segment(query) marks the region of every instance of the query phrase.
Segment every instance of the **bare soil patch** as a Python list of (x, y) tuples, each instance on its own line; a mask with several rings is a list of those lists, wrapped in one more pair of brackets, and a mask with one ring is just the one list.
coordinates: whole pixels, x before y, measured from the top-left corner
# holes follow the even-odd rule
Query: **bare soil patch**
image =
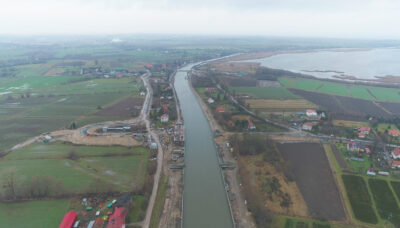
[(130, 117), (137, 116), (140, 112), (144, 99), (142, 98), (132, 97), (128, 97), (106, 108), (102, 109), (93, 115), (98, 116), (107, 116), (107, 117), (111, 116), (126, 117)]
[(324, 149), (320, 144), (312, 143), (286, 143), (284, 144), (277, 144), (277, 146), (285, 160), (288, 162), (290, 172), (291, 172), (304, 198), (311, 216), (317, 218), (331, 220), (345, 220), (346, 218), (345, 212), (343, 207), (338, 188), (336, 184), (327, 158)]

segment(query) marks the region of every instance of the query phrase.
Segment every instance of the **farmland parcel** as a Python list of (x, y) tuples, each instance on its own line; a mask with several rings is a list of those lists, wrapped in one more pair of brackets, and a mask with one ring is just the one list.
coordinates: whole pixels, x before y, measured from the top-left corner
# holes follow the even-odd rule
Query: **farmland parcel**
[(346, 218), (339, 191), (333, 178), (333, 175), (323, 147), (319, 144), (311, 143), (286, 143), (282, 144), (277, 144), (278, 148), (284, 158), (289, 163), (289, 168), (306, 202), (310, 215), (331, 220), (343, 220)]

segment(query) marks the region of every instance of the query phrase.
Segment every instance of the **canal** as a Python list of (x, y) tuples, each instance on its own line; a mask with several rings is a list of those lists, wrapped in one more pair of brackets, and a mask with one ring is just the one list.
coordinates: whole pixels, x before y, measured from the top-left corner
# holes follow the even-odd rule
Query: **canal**
[(185, 159), (184, 180), (183, 209), (183, 228), (202, 228), (206, 227), (213, 228), (225, 228), (233, 227), (233, 223), (227, 198), (218, 162), (218, 159), (212, 132), (208, 121), (200, 106), (196, 97), (189, 85), (189, 81), (186, 79), (187, 73), (195, 64), (192, 64), (179, 69), (175, 77), (174, 86), (179, 100), (185, 127)]

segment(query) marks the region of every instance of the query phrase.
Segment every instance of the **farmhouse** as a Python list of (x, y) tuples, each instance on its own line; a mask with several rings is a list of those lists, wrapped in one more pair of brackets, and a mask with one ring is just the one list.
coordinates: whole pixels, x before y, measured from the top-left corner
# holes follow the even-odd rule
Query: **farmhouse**
[(162, 115), (161, 116), (161, 123), (167, 123), (169, 121), (169, 117), (168, 114), (164, 114)]
[(220, 106), (218, 108), (217, 106), (217, 110), (216, 108), (217, 112), (220, 112), (221, 113), (226, 111), (224, 107)]
[(255, 124), (250, 120), (248, 120), (248, 129), (251, 130), (255, 130), (256, 128)]
[(306, 111), (306, 115), (307, 117), (314, 118), (318, 117), (318, 115), (316, 111), (317, 110), (309, 109), (307, 110)]
[(396, 137), (399, 137), (400, 135), (400, 131), (398, 130), (389, 130), (389, 135)]
[(358, 135), (359, 138), (365, 138), (365, 133), (361, 132), (359, 132)]
[(302, 130), (304, 130), (311, 131), (314, 125), (312, 122), (307, 122), (302, 125)]
[(147, 94), (143, 91), (141, 91), (140, 94), (140, 96), (145, 96)]
[(391, 154), (392, 154), (393, 159), (397, 159), (400, 158), (400, 148), (397, 147), (393, 149)]

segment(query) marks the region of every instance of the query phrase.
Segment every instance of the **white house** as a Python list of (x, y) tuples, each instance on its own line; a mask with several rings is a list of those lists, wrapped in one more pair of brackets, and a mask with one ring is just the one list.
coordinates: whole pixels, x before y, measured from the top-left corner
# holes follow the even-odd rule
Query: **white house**
[(167, 114), (163, 114), (161, 117), (161, 123), (167, 123), (169, 120), (169, 116)]
[(318, 115), (316, 111), (317, 110), (309, 109), (307, 110), (306, 111), (306, 115), (307, 117), (314, 118), (318, 117)]
[(140, 94), (140, 96), (145, 96), (147, 94), (143, 91), (141, 91)]
[(214, 103), (214, 99), (210, 97), (207, 99), (207, 101), (209, 104), (213, 104)]
[(393, 159), (399, 159), (400, 157), (400, 148), (397, 147), (392, 150), (392, 155)]
[(313, 124), (311, 122), (307, 122), (302, 125), (302, 130), (304, 130), (311, 131), (313, 127)]

